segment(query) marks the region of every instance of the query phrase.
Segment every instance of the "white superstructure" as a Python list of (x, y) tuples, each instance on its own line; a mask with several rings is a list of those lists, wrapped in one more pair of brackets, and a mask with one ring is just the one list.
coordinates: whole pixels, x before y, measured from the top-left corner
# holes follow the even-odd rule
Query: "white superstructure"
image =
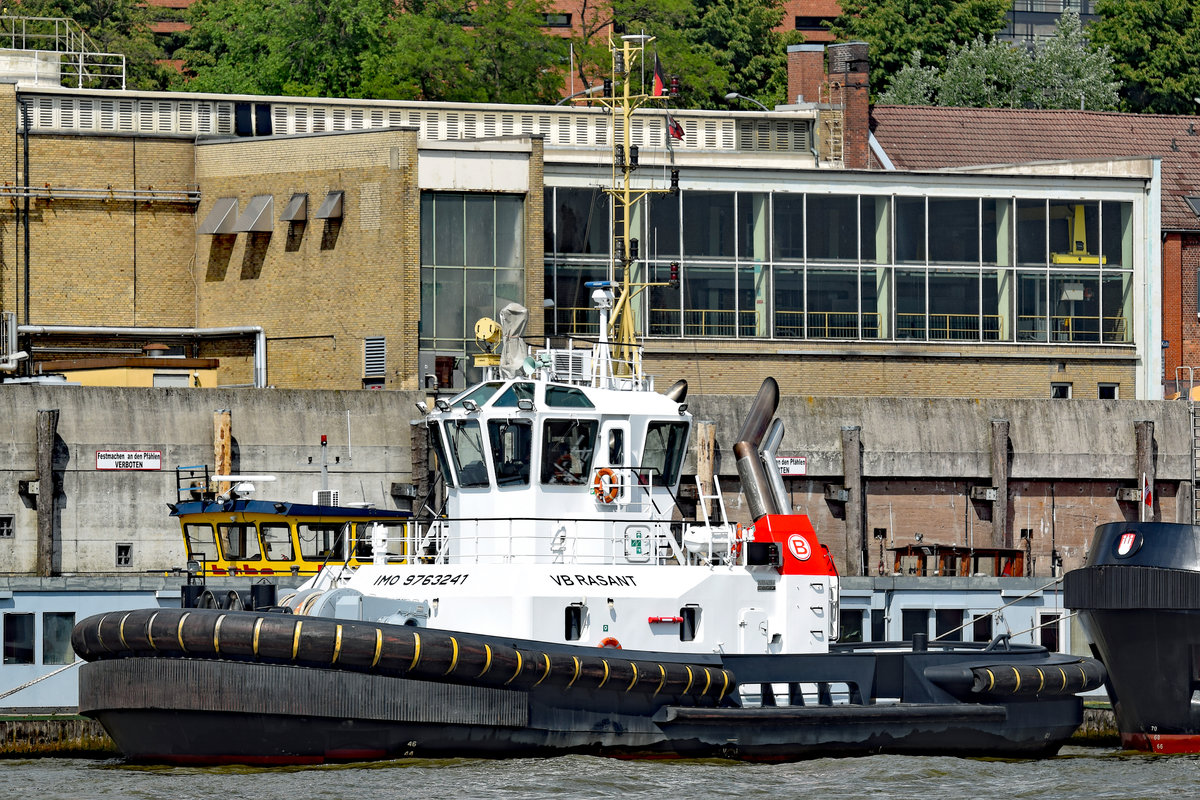
[[(286, 602), (303, 613), (390, 622), (550, 642), (684, 652), (752, 653), (825, 652), (837, 631), (837, 577), (804, 516), (771, 515), (745, 530), (728, 523), (718, 491), (701, 498), (702, 521), (684, 521), (675, 502), (691, 427), (683, 383), (660, 395), (641, 373), (640, 354), (617, 363), (605, 338), (591, 346), (514, 355), (507, 344), (504, 359), (517, 368), (490, 367), (485, 380), (450, 400), (439, 400), (425, 419), (446, 496), (443, 510), (400, 544), (380, 538), (371, 544), (380, 557), (355, 571), (331, 569)], [(601, 283), (593, 292), (604, 332), (613, 291)], [(405, 563), (389, 563), (387, 554), (404, 553)]]

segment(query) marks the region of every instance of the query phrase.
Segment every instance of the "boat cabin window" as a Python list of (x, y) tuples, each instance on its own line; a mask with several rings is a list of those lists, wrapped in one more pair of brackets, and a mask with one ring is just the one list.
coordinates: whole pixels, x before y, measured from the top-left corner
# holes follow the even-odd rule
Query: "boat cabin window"
[(546, 388), (545, 399), (546, 404), (551, 407), (576, 408), (594, 408), (594, 404), (590, 400), (580, 389), (574, 387), (550, 385)]
[(611, 465), (622, 465), (624, 460), (624, 430), (614, 428), (609, 431), (608, 436), (608, 463)]
[(532, 426), (529, 420), (490, 420), (487, 425), (497, 483), (500, 486), (513, 485), (528, 486), (530, 481), (530, 468), (532, 453)]
[(34, 664), (34, 613), (4, 613), (3, 618), (3, 664)]
[(993, 637), (993, 619), (991, 614), (973, 615), (972, 626), (972, 640), (976, 642), (990, 642)]
[(452, 403), (452, 407), (463, 407), (464, 400), (471, 400), (478, 406), (482, 407), (503, 386), (503, 382), (488, 382), (480, 385), (458, 398)]
[(429, 434), (429, 441), (435, 452), (436, 460), (444, 481), (445, 485), (454, 485), (453, 477), (451, 471), (449, 461), (446, 456), (444, 443), (441, 432), (441, 425), (435, 421), (431, 421), (428, 426)]
[(487, 487), (489, 482), (479, 425), (476, 420), (453, 420), (446, 423), (451, 452), (458, 477), (458, 485), (465, 488), (474, 487)]
[(345, 525), (336, 523), (299, 523), (297, 527), (301, 556), (304, 560), (313, 561), (344, 561)]
[(586, 484), (590, 474), (598, 425), (596, 420), (551, 420), (544, 423), (541, 480), (543, 484)]
[(211, 524), (187, 523), (183, 527), (189, 560), (195, 560), (205, 563), (218, 561), (220, 557), (217, 549), (214, 531)]
[(1037, 616), (1038, 626), (1037, 642), (1051, 652), (1058, 652), (1060, 645), (1059, 631), (1061, 618), (1060, 614), (1056, 612), (1039, 612)]
[(686, 450), (688, 434), (688, 424), (684, 422), (651, 422), (647, 427), (646, 439), (641, 462), (641, 469), (655, 473), (655, 479), (665, 486), (674, 486), (678, 479), (683, 457)]
[(381, 526), (385, 529), (387, 540), (387, 560), (391, 562), (403, 561), (407, 555), (407, 526), (406, 522), (360, 521), (354, 524), (354, 556), (361, 561), (371, 560), (374, 554), (373, 539), (375, 526)]
[(839, 642), (863, 642), (864, 609), (851, 609), (841, 608), (840, 613)]
[(964, 609), (936, 609), (935, 614), (935, 638), (939, 641), (963, 641), (963, 625), (965, 614)]
[(260, 530), (265, 555), (268, 560), (275, 561), (290, 561), (295, 559), (293, 542), (290, 527), (287, 523), (277, 522), (262, 523)]
[(42, 654), (42, 663), (48, 665), (62, 665), (71, 664), (76, 660), (71, 644), (71, 635), (75, 622), (75, 612), (45, 612), (42, 616), (43, 639)]
[(902, 626), (901, 638), (905, 641), (911, 641), (914, 633), (918, 633), (928, 635), (929, 624), (928, 624), (930, 609), (919, 608), (913, 609), (907, 608), (902, 610), (902, 616), (901, 620)]
[(220, 546), (226, 560), (259, 560), (261, 556), (257, 531), (254, 525), (250, 523), (219, 523), (217, 527)]
[(529, 382), (514, 383), (498, 397), (493, 405), (494, 408), (509, 407), (514, 408), (518, 406), (518, 401), (523, 399), (534, 400), (534, 384)]

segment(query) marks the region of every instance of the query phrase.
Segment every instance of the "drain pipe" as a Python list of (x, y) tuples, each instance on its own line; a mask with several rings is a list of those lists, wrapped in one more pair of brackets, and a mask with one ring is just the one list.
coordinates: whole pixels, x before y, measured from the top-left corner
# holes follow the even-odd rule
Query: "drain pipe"
[(5, 359), (0, 360), (0, 372), (10, 373), (16, 371), (20, 362), (28, 357), (28, 353), (24, 351), (9, 354)]
[(18, 333), (33, 335), (91, 335), (114, 336), (141, 336), (187, 338), (224, 338), (236, 336), (254, 335), (254, 388), (267, 388), (267, 354), (265, 334), (261, 326), (240, 326), (213, 328), (126, 327), (106, 326), (26, 325), (19, 325)]
[[(5, 327), (4, 331), (0, 332), (0, 344), (4, 344), (4, 349), (15, 345), (17, 341), (18, 329), (15, 314), (6, 313), (1, 315), (3, 319), (2, 323)], [(0, 372), (10, 373), (16, 371), (20, 362), (28, 357), (26, 350), (16, 352), (0, 353), (3, 357), (0, 361)]]

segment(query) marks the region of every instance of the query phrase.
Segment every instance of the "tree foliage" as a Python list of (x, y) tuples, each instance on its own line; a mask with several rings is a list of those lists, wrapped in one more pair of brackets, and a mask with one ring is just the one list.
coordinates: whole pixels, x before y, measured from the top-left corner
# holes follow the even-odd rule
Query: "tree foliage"
[(1004, 27), (1011, 0), (840, 0), (841, 12), (830, 28), (839, 41), (864, 41), (870, 45), (870, 82), (875, 92), (888, 85), (890, 78), (911, 62), (914, 53), (919, 53), (926, 65), (939, 68), (953, 49), (969, 43), (981, 36), (990, 36)]
[(1095, 44), (1108, 48), (1114, 58), (1116, 75), (1122, 81), (1121, 98), (1122, 109), (1130, 111), (1172, 114), (1191, 114), (1196, 112), (1195, 96), (1200, 95), (1200, 5), (1190, 0), (1099, 0), (1095, 8), (1101, 19), (1089, 27), (1089, 36)]
[(952, 48), (941, 69), (923, 65), (921, 53), (914, 54), (909, 63), (896, 74), (887, 90), (880, 95), (879, 102), (906, 105), (929, 104), (942, 106), (1113, 109), (1117, 106), (1119, 85), (1114, 76), (1113, 59), (1104, 48), (1091, 48), (1085, 39), (1078, 15), (1073, 12), (1065, 12), (1058, 22), (1055, 35), (1038, 43), (1032, 51), (1005, 42), (978, 37), (974, 42)]
[(180, 88), (204, 91), (292, 95), (528, 103), (549, 101), (558, 97), (566, 48), (563, 41), (543, 33), (544, 0), (403, 0), (398, 4), (392, 0), (264, 0), (252, 4), (237, 0), (201, 0), (191, 8), (192, 29), (187, 44), (177, 55), (186, 61), (188, 74), (178, 81)]

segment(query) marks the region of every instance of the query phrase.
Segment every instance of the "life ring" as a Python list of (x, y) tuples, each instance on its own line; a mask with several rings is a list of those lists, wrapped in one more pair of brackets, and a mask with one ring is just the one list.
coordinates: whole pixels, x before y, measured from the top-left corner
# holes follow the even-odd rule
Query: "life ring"
[(593, 490), (597, 498), (604, 503), (613, 503), (618, 496), (620, 487), (615, 474), (612, 469), (605, 467), (597, 470), (593, 484)]
[(622, 649), (621, 645), (617, 639), (612, 637), (606, 637), (599, 643), (598, 647), (605, 648)]
[(736, 562), (740, 557), (745, 534), (742, 524), (738, 523), (735, 528), (734, 537), (731, 543), (731, 555)]

